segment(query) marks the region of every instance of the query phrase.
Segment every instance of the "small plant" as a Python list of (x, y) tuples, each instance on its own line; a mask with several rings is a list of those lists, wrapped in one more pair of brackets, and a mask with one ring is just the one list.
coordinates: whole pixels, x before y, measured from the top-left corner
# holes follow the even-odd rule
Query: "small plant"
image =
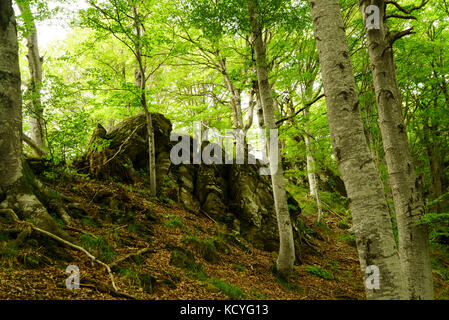
[(344, 229), (345, 230), (350, 228), (349, 224), (347, 222), (343, 221), (339, 221), (337, 224), (337, 225), (340, 229)]
[(81, 238), (81, 243), (87, 250), (92, 250), (94, 254), (101, 260), (107, 263), (112, 261), (116, 258), (117, 254), (110, 245), (107, 240), (100, 236), (96, 238), (92, 237), (92, 236), (87, 234), (83, 234), (80, 238)]
[(153, 292), (153, 288), (156, 282), (156, 280), (152, 275), (145, 273), (141, 273), (133, 269), (121, 268), (119, 271), (119, 273), (122, 277), (126, 279), (130, 285), (133, 285), (143, 289), (143, 291), (147, 293), (151, 293)]
[(98, 223), (92, 219), (88, 218), (82, 218), (81, 221), (82, 225), (85, 226), (98, 227)]
[(334, 271), (337, 271), (339, 268), (339, 263), (337, 261), (331, 260), (327, 262), (326, 265), (327, 266)]
[(356, 243), (355, 236), (352, 234), (343, 233), (339, 233), (338, 237), (338, 241), (341, 242), (345, 242), (349, 245), (355, 248), (356, 248)]
[(58, 178), (58, 173), (48, 171), (44, 171), (43, 173), (44, 177), (50, 180), (54, 180)]
[(7, 259), (16, 257), (19, 251), (19, 249), (17, 246), (10, 244), (8, 244), (4, 245), (6, 246), (0, 247), (0, 256)]
[(247, 269), (243, 266), (239, 264), (233, 264), (233, 269), (239, 272), (242, 272), (246, 270)]
[(165, 223), (165, 226), (169, 228), (178, 228), (182, 229), (184, 226), (184, 225), (180, 217), (176, 215), (170, 215), (165, 217), (167, 219)]
[(305, 266), (304, 269), (310, 273), (324, 279), (329, 280), (333, 280), (333, 277), (331, 273), (317, 266)]
[(266, 300), (267, 299), (266, 296), (258, 291), (252, 290), (251, 293), (251, 295), (258, 299), (262, 300)]
[(207, 281), (209, 282), (215, 286), (218, 290), (229, 297), (230, 299), (235, 300), (247, 297), (242, 290), (238, 287), (229, 283), (229, 282), (216, 278), (211, 278)]
[(286, 279), (280, 276), (276, 276), (275, 278), (276, 280), (284, 289), (297, 292), (301, 294), (305, 293), (304, 292), (304, 290), (298, 285), (290, 282)]

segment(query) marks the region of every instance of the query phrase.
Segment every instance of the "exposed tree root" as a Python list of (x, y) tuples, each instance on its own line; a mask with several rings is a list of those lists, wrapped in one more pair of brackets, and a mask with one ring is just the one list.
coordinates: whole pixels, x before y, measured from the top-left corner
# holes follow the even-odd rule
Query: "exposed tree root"
[(66, 229), (71, 230), (76, 232), (79, 233), (88, 235), (94, 238), (95, 239), (99, 238), (98, 237), (98, 236), (85, 230), (84, 230), (71, 226), (68, 225), (63, 227)]
[(83, 278), (83, 282), (81, 284), (80, 282), (80, 287), (85, 287), (95, 289), (101, 292), (106, 293), (107, 293), (113, 296), (126, 298), (128, 299), (137, 300), (137, 298), (131, 295), (121, 292), (117, 291), (112, 287), (104, 283), (94, 279), (90, 278)]
[[(20, 225), (25, 226), (25, 230), (30, 228), (33, 230), (45, 235), (66, 245), (82, 252), (86, 254), (92, 261), (97, 263), (105, 267), (110, 277), (113, 289), (117, 292), (120, 292), (116, 285), (111, 269), (107, 264), (98, 259), (85, 249), (82, 247), (74, 244), (38, 227), (37, 227), (31, 223), (25, 221), (21, 221), (16, 214), (13, 209), (0, 209), (0, 213), (6, 214), (15, 221), (14, 222)], [(22, 232), (19, 235), (19, 237), (23, 237), (27, 235)]]
[(109, 265), (111, 269), (112, 269), (119, 264), (132, 257), (138, 256), (148, 252), (154, 252), (154, 250), (152, 250), (149, 248), (145, 248), (133, 253), (128, 254), (121, 258), (120, 258), (113, 262)]

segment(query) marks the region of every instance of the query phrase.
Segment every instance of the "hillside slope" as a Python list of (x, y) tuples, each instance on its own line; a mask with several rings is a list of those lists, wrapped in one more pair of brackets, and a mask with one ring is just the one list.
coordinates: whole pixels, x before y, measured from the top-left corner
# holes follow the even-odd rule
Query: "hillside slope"
[[(149, 199), (145, 183), (141, 181), (133, 185), (125, 185), (115, 182), (94, 181), (77, 175), (47, 175), (46, 182), (59, 192), (55, 196), (75, 201), (71, 209), (72, 225), (65, 228), (80, 244), (101, 260), (109, 264), (145, 248), (146, 252), (130, 257), (112, 268), (116, 285), (122, 294), (115, 293), (111, 286), (111, 280), (104, 267), (94, 263), (81, 251), (66, 247), (47, 237), (33, 232), (20, 247), (6, 246), (7, 233), (0, 233), (0, 299), (236, 299), (364, 299), (364, 288), (356, 251), (353, 241), (341, 216), (335, 212), (326, 214), (323, 225), (315, 225), (313, 215), (302, 214), (302, 219), (306, 225), (307, 236), (302, 248), (302, 263), (295, 267), (296, 273), (288, 282), (273, 275), (271, 268), (276, 257), (275, 253), (258, 250), (236, 235), (230, 234), (224, 224), (214, 221), (205, 214), (193, 214), (172, 203), (164, 203), (156, 199)], [(70, 265), (75, 265), (80, 269), (81, 289), (69, 290), (64, 286), (68, 275), (65, 268)], [(63, 225), (59, 217), (54, 217)]]

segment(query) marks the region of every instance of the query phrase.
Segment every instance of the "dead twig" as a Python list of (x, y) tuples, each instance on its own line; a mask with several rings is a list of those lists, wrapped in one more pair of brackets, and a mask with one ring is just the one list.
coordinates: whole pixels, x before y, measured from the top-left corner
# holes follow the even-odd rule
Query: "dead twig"
[(110, 277), (113, 289), (117, 292), (120, 292), (116, 285), (111, 269), (107, 264), (98, 259), (84, 248), (74, 244), (59, 237), (49, 232), (44, 230), (37, 227), (31, 223), (25, 221), (21, 221), (16, 214), (12, 209), (0, 209), (0, 213), (9, 214), (18, 225), (24, 225), (29, 227), (33, 230), (45, 235), (66, 245), (84, 253), (93, 261), (105, 267)]

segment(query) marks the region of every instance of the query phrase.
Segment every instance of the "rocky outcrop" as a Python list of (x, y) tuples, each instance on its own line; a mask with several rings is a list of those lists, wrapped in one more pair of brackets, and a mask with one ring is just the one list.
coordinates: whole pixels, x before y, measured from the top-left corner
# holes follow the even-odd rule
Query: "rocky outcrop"
[[(234, 232), (238, 233), (258, 248), (270, 251), (277, 251), (279, 242), (277, 223), (270, 178), (259, 174), (260, 164), (250, 165), (204, 164), (184, 164), (174, 165), (170, 159), (170, 152), (177, 142), (170, 142), (170, 136), (172, 129), (170, 121), (160, 114), (152, 114), (155, 142), (158, 194), (163, 199), (170, 199), (183, 205), (187, 210), (197, 213), (203, 211), (213, 219), (227, 224)], [(137, 170), (145, 171), (148, 165), (148, 146), (144, 115), (139, 115), (123, 121), (109, 133), (98, 127), (91, 141), (91, 147), (85, 159), (92, 176), (103, 179), (112, 176), (125, 182), (134, 182)], [(300, 208), (297, 202), (289, 195), (289, 205), (292, 220), (296, 230), (296, 246), (299, 251), (300, 231), (298, 223)], [(190, 137), (185, 137), (192, 147), (194, 140)], [(194, 159), (191, 146), (190, 153), (190, 160)], [(206, 142), (202, 144), (203, 149), (210, 143)]]

